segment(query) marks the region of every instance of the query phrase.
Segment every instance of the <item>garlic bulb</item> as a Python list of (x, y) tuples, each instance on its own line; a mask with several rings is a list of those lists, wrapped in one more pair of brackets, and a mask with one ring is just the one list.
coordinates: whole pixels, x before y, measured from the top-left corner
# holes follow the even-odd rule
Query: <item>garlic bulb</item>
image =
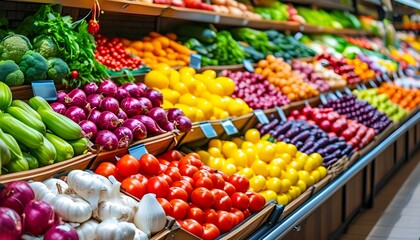
[(99, 224), (98, 222), (92, 219), (90, 220), (85, 222), (78, 227), (77, 226), (76, 230), (78, 234), (79, 240), (95, 240), (96, 238), (96, 229)]
[(108, 199), (102, 202), (98, 206), (98, 208), (93, 211), (93, 216), (103, 221), (112, 217), (115, 217), (119, 221), (129, 221), (133, 218), (134, 212), (130, 206), (124, 204), (120, 194), (120, 189), (121, 183), (116, 180), (114, 176), (110, 176), (109, 178), (112, 183), (111, 190), (108, 195)]
[(74, 170), (69, 173), (67, 178), (67, 182), (70, 188), (74, 190), (77, 194), (90, 203), (91, 209), (92, 211), (98, 207), (98, 204), (101, 193), (105, 193), (109, 190), (109, 186), (105, 184), (101, 177), (93, 176), (96, 174), (91, 174), (87, 172), (79, 170)]
[(65, 194), (59, 194), (52, 200), (51, 204), (54, 208), (56, 213), (66, 221), (82, 223), (90, 219), (92, 215), (92, 211), (89, 203), (80, 197), (74, 194), (69, 195)]
[[(135, 235), (133, 240), (148, 240), (148, 237), (144, 232), (137, 228), (135, 228)], [(132, 224), (131, 222), (130, 224)]]
[(120, 195), (124, 205), (128, 206), (132, 209), (134, 213), (137, 211), (139, 202), (138, 202), (134, 199), (133, 198), (122, 193), (120, 193)]
[(138, 228), (148, 235), (149, 237), (153, 234), (158, 232), (164, 228), (166, 224), (166, 217), (165, 213), (163, 209), (157, 200), (154, 194), (145, 194), (140, 201), (136, 212), (134, 218), (134, 223), (136, 226)]
[(42, 200), (48, 203), (52, 203), (50, 202), (55, 198), (56, 194), (52, 193), (50, 190), (44, 183), (40, 182), (29, 182), (29, 184), (34, 192), (35, 194), (35, 199), (40, 200)]
[[(52, 193), (56, 194), (60, 193), (64, 193), (68, 188), (68, 184), (62, 180), (54, 178), (51, 178), (44, 181), (42, 182), (49, 188)], [(61, 189), (59, 193), (59, 190), (57, 184), (59, 185)]]
[(113, 217), (102, 222), (97, 226), (96, 230), (96, 234), (97, 240), (133, 240), (136, 233), (136, 229), (134, 225), (127, 222), (119, 222)]

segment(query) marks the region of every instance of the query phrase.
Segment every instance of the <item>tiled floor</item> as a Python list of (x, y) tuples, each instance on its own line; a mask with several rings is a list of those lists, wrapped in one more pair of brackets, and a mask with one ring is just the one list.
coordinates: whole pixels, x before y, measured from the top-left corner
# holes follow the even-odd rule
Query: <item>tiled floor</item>
[(417, 152), (408, 163), (404, 165), (379, 193), (375, 199), (374, 208), (366, 210), (357, 216), (344, 235), (339, 239), (344, 240), (354, 240), (358, 239), (379, 240), (389, 239), (402, 240), (420, 240), (420, 151)]

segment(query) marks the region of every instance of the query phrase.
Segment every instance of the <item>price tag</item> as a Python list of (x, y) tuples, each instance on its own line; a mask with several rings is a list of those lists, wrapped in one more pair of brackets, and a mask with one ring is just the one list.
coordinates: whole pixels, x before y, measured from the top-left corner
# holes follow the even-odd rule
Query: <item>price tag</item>
[(189, 62), (190, 67), (194, 68), (195, 69), (200, 69), (201, 67), (201, 55), (193, 53), (191, 53), (190, 56), (190, 64)]
[(326, 104), (328, 101), (324, 94), (320, 94), (320, 99), (322, 104)]
[[(380, 83), (384, 82), (383, 81), (382, 77), (380, 76), (382, 75), (376, 75), (376, 80)], [(385, 74), (386, 74), (386, 73), (385, 72)]]
[(335, 95), (339, 98), (343, 97), (342, 93), (340, 91), (336, 90), (335, 93)]
[(305, 102), (305, 106), (310, 106), (309, 102), (307, 101), (309, 100), (305, 100), (304, 104)]
[(304, 35), (300, 32), (297, 32), (294, 36), (295, 39), (299, 41), (303, 36)]
[(347, 94), (352, 94), (351, 90), (350, 89), (346, 87), (344, 90)]
[(243, 62), (244, 68), (249, 72), (254, 72), (254, 68), (250, 60), (244, 59)]
[(276, 106), (277, 111), (282, 121), (286, 121), (287, 119), (284, 112), (281, 107)]
[(392, 75), (393, 79), (395, 80), (399, 78), (399, 76), (395, 73), (397, 72), (393, 72)]
[(54, 82), (53, 80), (41, 80), (37, 81), (32, 81), (31, 83), (34, 96), (39, 96), (43, 98), (48, 101), (53, 101), (57, 100), (57, 94)]
[(140, 145), (133, 146), (129, 148), (128, 149), (129, 154), (133, 156), (138, 159), (143, 155), (148, 153), (147, 149), (146, 148), (143, 144), (138, 144)]
[(373, 88), (377, 88), (378, 87), (374, 81), (372, 80), (370, 80), (369, 83)]
[(217, 136), (217, 134), (212, 125), (208, 122), (202, 122), (201, 124), (200, 122), (200, 127), (203, 132), (207, 138), (212, 138)]
[(221, 123), (224, 129), (227, 134), (227, 135), (231, 135), (239, 133), (238, 132), (238, 131), (236, 127), (230, 119), (225, 119), (227, 120), (223, 120)]
[(331, 93), (327, 93), (329, 94), (327, 95), (329, 99), (336, 100), (338, 99), (336, 95), (332, 92), (329, 92)]
[(357, 90), (363, 90), (360, 84), (358, 82), (356, 86)]
[(362, 82), (361, 86), (362, 90), (366, 90), (367, 88), (364, 82), (363, 84)]
[(401, 66), (401, 63), (398, 68), (398, 73), (400, 77), (405, 77), (405, 74)]
[(386, 73), (385, 75), (384, 73), (383, 78), (387, 83), (392, 84), (392, 81)]
[(269, 120), (266, 115), (261, 109), (256, 109), (258, 110), (254, 110), (254, 113), (257, 118), (258, 119), (260, 123), (264, 124), (268, 124), (269, 122)]

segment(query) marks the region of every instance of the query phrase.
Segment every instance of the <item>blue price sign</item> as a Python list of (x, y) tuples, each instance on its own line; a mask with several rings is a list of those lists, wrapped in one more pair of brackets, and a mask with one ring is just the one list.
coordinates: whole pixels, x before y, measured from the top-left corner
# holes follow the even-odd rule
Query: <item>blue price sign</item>
[(329, 92), (331, 93), (327, 93), (329, 94), (327, 95), (329, 99), (335, 100), (338, 99), (336, 95), (332, 92)]
[(207, 138), (212, 138), (217, 136), (217, 134), (212, 125), (208, 122), (202, 122), (201, 124), (200, 122), (200, 127), (204, 134)]
[(324, 94), (320, 94), (320, 99), (322, 104), (326, 104), (328, 101)]
[(341, 98), (343, 96), (341, 92), (337, 90), (336, 89), (335, 94), (338, 98)]
[(269, 122), (269, 120), (264, 112), (260, 109), (256, 110), (254, 110), (254, 113), (260, 123), (264, 124), (268, 124)]
[(352, 94), (351, 90), (350, 89), (346, 87), (344, 90), (347, 94)]
[(143, 155), (148, 153), (147, 149), (146, 148), (143, 144), (138, 144), (140, 145), (133, 146), (129, 148), (128, 149), (129, 154), (133, 156), (138, 159)]
[(230, 119), (226, 119), (221, 122), (222, 126), (227, 134), (230, 135), (237, 134), (238, 132), (237, 128), (236, 127)]
[[(384, 82), (383, 81), (382, 77), (380, 75), (376, 75), (376, 80), (380, 83)], [(385, 72), (384, 74), (386, 74)]]
[(358, 83), (356, 86), (357, 90), (363, 90), (360, 84)]
[(201, 55), (193, 53), (190, 56), (190, 65), (189, 63), (190, 67), (191, 67), (195, 69), (200, 69), (201, 67)]
[(249, 72), (254, 72), (254, 68), (250, 60), (244, 59), (243, 62), (244, 68)]
[(38, 96), (43, 98), (48, 101), (53, 101), (57, 100), (57, 94), (54, 82), (53, 80), (41, 80), (37, 81), (32, 81), (31, 83), (34, 96)]
[(377, 87), (376, 83), (372, 80), (370, 80), (369, 83), (373, 88), (377, 88)]
[(304, 104), (305, 102), (305, 106), (310, 106), (309, 102), (307, 101), (309, 100), (305, 100)]
[(277, 111), (282, 121), (286, 121), (287, 119), (283, 110), (281, 107), (276, 106)]

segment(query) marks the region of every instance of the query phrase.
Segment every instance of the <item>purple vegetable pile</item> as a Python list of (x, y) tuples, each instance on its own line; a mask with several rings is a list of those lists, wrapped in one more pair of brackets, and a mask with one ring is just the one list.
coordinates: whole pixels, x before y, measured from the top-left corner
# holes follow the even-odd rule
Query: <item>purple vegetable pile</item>
[(314, 87), (319, 91), (321, 92), (325, 92), (330, 90), (330, 86), (324, 78), (323, 79), (322, 73), (319, 73), (315, 72), (313, 65), (308, 63), (297, 60), (293, 60), (292, 63), (292, 67), (293, 71), (300, 75), (304, 81), (310, 84)]
[(163, 100), (163, 96), (159, 91), (152, 89), (148, 89), (144, 83), (127, 83), (119, 87), (110, 80), (105, 80), (99, 86), (94, 83), (90, 83), (84, 86), (83, 90), (78, 88), (74, 89), (68, 93), (60, 90), (57, 94), (57, 102), (51, 103), (53, 110), (66, 116), (80, 125), (86, 138), (101, 146), (106, 150), (113, 150), (119, 147), (121, 148), (128, 147), (132, 141), (144, 139), (149, 136), (154, 136), (177, 129), (183, 132), (191, 131), (191, 122), (180, 109), (174, 108), (166, 110), (161, 107)]

